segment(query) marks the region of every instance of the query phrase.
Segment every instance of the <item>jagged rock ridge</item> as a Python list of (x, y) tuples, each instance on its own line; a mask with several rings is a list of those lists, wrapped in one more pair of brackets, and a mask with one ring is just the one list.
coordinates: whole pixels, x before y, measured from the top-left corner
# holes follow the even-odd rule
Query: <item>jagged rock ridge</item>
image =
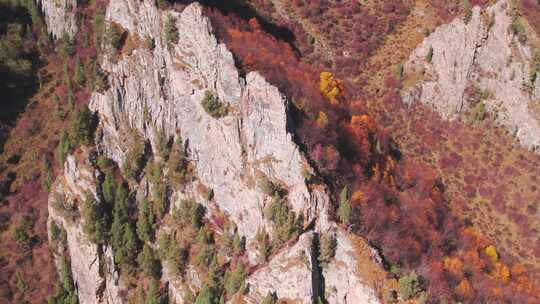
[[(104, 248), (103, 253), (99, 253), (98, 245), (90, 242), (84, 232), (77, 208), (77, 204), (85, 200), (88, 194), (98, 199), (97, 191), (97, 173), (88, 161), (89, 155), (85, 149), (78, 157), (68, 156), (64, 166), (63, 174), (55, 181), (48, 199), (49, 222), (62, 227), (66, 230), (68, 252), (69, 250), (73, 278), (77, 288), (78, 296), (80, 304), (93, 303), (103, 303), (112, 304), (121, 303), (117, 281), (118, 274), (115, 269), (110, 248)], [(109, 270), (103, 276), (99, 271), (105, 267)], [(61, 209), (56, 204), (62, 204)]]
[[(286, 189), (288, 201), (296, 213), (303, 215), (306, 227), (312, 222), (316, 230), (333, 231), (338, 234), (338, 241), (347, 245), (347, 236), (328, 220), (326, 212), (330, 201), (324, 187), (309, 188), (303, 175), (312, 170), (287, 130), (287, 100), (257, 72), (251, 72), (244, 78), (239, 76), (231, 53), (213, 35), (209, 20), (203, 16), (201, 5), (191, 4), (182, 13), (157, 10), (154, 1), (111, 1), (107, 9), (106, 20), (121, 25), (135, 42), (152, 38), (156, 46), (152, 49), (141, 47), (119, 57), (111, 52), (103, 56), (101, 65), (108, 75), (109, 88), (102, 92), (93, 92), (90, 107), (98, 115), (99, 123), (95, 142), (99, 152), (122, 164), (129, 148), (126, 144), (126, 134), (135, 131), (155, 147), (157, 131), (170, 136), (182, 138), (194, 163), (199, 182), (214, 190), (215, 206), (235, 223), (240, 234), (246, 236), (249, 263), (259, 269), (248, 278), (250, 285), (249, 292), (244, 299), (247, 303), (260, 303), (269, 289), (281, 296), (302, 303), (312, 303), (318, 274), (313, 274), (312, 232), (307, 232), (300, 237), (296, 244), (275, 255), (268, 264), (262, 263), (254, 247), (255, 234), (259, 227), (272, 228), (263, 216), (263, 210), (271, 199), (257, 187), (258, 179), (266, 177)], [(100, 254), (97, 247), (88, 243), (81, 229), (80, 218), (71, 223), (56, 212), (54, 206), (60, 194), (67, 205), (84, 200), (86, 193), (92, 193), (98, 201), (96, 180), (97, 174), (89, 164), (89, 155), (82, 154), (77, 157), (69, 157), (64, 168), (64, 173), (55, 183), (49, 200), (50, 220), (62, 224), (66, 228), (74, 278), (81, 303), (120, 303), (119, 293), (122, 277), (115, 272), (110, 248), (105, 248)], [(325, 284), (336, 290), (329, 293), (329, 303), (379, 303), (374, 291), (363, 284), (361, 276), (350, 253), (338, 251), (336, 260), (328, 267), (341, 273), (332, 275), (333, 270), (327, 270)], [(213, 92), (220, 101), (229, 104), (229, 114), (218, 119), (211, 116), (202, 108), (201, 101), (207, 91)], [(194, 186), (170, 195), (171, 203), (178, 204), (182, 198), (191, 197), (211, 208)], [(174, 18), (179, 35), (178, 43), (168, 43), (162, 35), (166, 18)], [(171, 282), (170, 287), (171, 299), (183, 304), (183, 291)], [(107, 265), (105, 274), (100, 274), (101, 264)], [(175, 278), (166, 275), (162, 278), (172, 282)], [(57, 24), (57, 28), (65, 28), (67, 24)], [(349, 277), (343, 281), (343, 273)], [(292, 261), (296, 267), (289, 267)]]

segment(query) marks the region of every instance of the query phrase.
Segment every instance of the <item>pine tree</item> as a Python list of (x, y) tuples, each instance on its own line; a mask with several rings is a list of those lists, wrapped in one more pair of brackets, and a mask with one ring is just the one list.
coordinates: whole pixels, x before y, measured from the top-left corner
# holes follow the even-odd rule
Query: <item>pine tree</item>
[(92, 31), (94, 35), (94, 45), (98, 48), (98, 52), (101, 48), (102, 42), (106, 29), (105, 24), (105, 19), (103, 13), (102, 13), (98, 11), (95, 15), (92, 21)]
[(52, 183), (53, 175), (52, 165), (50, 161), (46, 156), (44, 159), (43, 157), (43, 174), (44, 176), (43, 185), (48, 193), (50, 191)]
[(83, 65), (80, 62), (79, 57), (76, 57), (75, 62), (75, 67), (73, 79), (76, 84), (80, 86), (82, 86), (85, 82), (86, 81), (84, 71)]
[(352, 215), (352, 207), (350, 203), (348, 187), (344, 187), (340, 194), (340, 204), (338, 208), (338, 215), (342, 223), (346, 224), (350, 224)]
[(73, 102), (73, 96), (72, 79), (71, 79), (68, 65), (67, 60), (64, 64), (63, 70), (64, 74), (64, 84), (66, 88), (67, 102), (70, 106)]
[(92, 77), (91, 79), (93, 80), (91, 84), (92, 85), (92, 89), (101, 92), (107, 87), (108, 83), (107, 76), (97, 64), (95, 64), (91, 71), (92, 73)]
[(108, 225), (108, 215), (106, 214), (101, 202), (97, 202), (91, 195), (88, 195), (84, 204), (83, 209), (83, 215), (84, 221), (83, 230), (89, 237), (91, 242), (98, 244), (104, 243), (107, 237)]
[(160, 273), (160, 269), (159, 261), (155, 257), (154, 253), (151, 247), (145, 244), (141, 252), (137, 258), (137, 261), (145, 274), (151, 277), (158, 277)]
[(154, 236), (155, 223), (154, 216), (149, 202), (145, 197), (140, 205), (137, 223), (137, 233), (140, 239), (144, 241), (151, 241)]
[(94, 127), (95, 118), (94, 115), (88, 107), (89, 106), (85, 106), (79, 111), (78, 111), (71, 123), (71, 130), (73, 139), (75, 146), (80, 145), (85, 145), (90, 143)]
[(319, 254), (318, 259), (321, 264), (321, 265), (325, 266), (326, 265), (331, 261), (335, 254), (335, 252), (337, 245), (337, 241), (334, 235), (323, 234), (320, 238), (319, 245)]
[(144, 290), (145, 289), (141, 286), (140, 285), (137, 289), (137, 295), (136, 304), (145, 304), (146, 301), (145, 300), (146, 296)]
[(145, 303), (148, 304), (158, 304), (160, 303), (159, 288), (157, 281), (154, 279), (152, 279), (149, 285), (148, 294), (147, 294)]
[(164, 246), (169, 248), (165, 254), (165, 259), (167, 260), (169, 267), (173, 274), (177, 275), (182, 273), (184, 271), (188, 257), (188, 250), (184, 247), (177, 241), (173, 238), (168, 238), (168, 246)]
[(162, 218), (165, 214), (167, 209), (167, 185), (163, 182), (159, 182), (153, 185), (153, 189), (154, 209), (155, 213), (158, 218)]
[(245, 237), (240, 237), (240, 236), (236, 230), (235, 233), (233, 237), (232, 244), (233, 251), (235, 255), (240, 255), (244, 252), (245, 248)]
[(156, 148), (155, 155), (160, 157), (163, 162), (167, 162), (168, 158), (169, 160), (170, 150), (170, 138), (165, 135), (162, 131), (157, 130), (154, 132), (155, 144)]
[(203, 223), (203, 219), (206, 212), (206, 209), (202, 205), (198, 203), (194, 203), (191, 207), (190, 213), (191, 223), (193, 228), (195, 229), (199, 229), (202, 227)]
[(209, 287), (206, 284), (199, 293), (195, 301), (195, 304), (217, 304), (217, 300), (213, 290)]
[(227, 272), (225, 279), (225, 289), (227, 293), (227, 295), (232, 296), (237, 292), (242, 289), (243, 289), (246, 275), (245, 268), (244, 264), (240, 261), (236, 266), (235, 270), (232, 272)]
[(122, 46), (122, 42), (123, 31), (120, 27), (120, 26), (115, 23), (111, 23), (108, 28), (106, 33), (107, 35), (107, 39), (110, 45), (116, 50), (120, 50)]
[(123, 242), (125, 250), (126, 262), (131, 265), (133, 265), (134, 260), (136, 256), (138, 244), (138, 240), (136, 235), (135, 230), (130, 222), (128, 222), (124, 224), (124, 229)]
[(61, 271), (62, 285), (63, 289), (69, 292), (73, 292), (74, 290), (74, 283), (70, 266), (64, 257), (62, 257), (61, 262)]
[(123, 225), (120, 221), (116, 211), (114, 217), (111, 227), (111, 242), (115, 257), (115, 262), (119, 265), (124, 262), (124, 250), (122, 245), (123, 241)]
[(116, 188), (115, 195), (115, 200), (114, 211), (119, 220), (122, 224), (127, 222), (129, 220), (128, 213), (127, 205), (128, 195), (127, 191), (126, 186), (122, 185), (120, 185)]
[(60, 263), (60, 270), (61, 284), (57, 288), (55, 295), (49, 297), (48, 302), (50, 304), (78, 304), (78, 299), (74, 284), (70, 265), (63, 256)]
[(165, 21), (164, 27), (165, 39), (167, 43), (172, 43), (174, 44), (178, 43), (179, 37), (178, 29), (177, 29), (176, 25), (176, 21), (174, 17), (170, 15), (168, 15)]
[(123, 231), (124, 225), (127, 221), (127, 209), (125, 203), (125, 201), (127, 198), (126, 190), (122, 186), (118, 188), (117, 194), (115, 198), (113, 221), (111, 228), (111, 239), (113, 248), (116, 252), (120, 252), (122, 250), (123, 236), (124, 232)]
[(69, 138), (68, 133), (64, 131), (60, 140), (60, 142), (57, 148), (57, 157), (61, 167), (62, 169), (68, 154), (70, 154), (71, 153), (73, 149), (71, 141)]
[(116, 191), (113, 222), (111, 228), (111, 240), (115, 255), (115, 260), (117, 264), (125, 267), (133, 264), (137, 249), (138, 243), (137, 237), (132, 224), (131, 224), (127, 208), (127, 191), (124, 186), (119, 186)]
[(256, 235), (256, 239), (258, 243), (258, 249), (260, 257), (262, 257), (265, 261), (270, 256), (272, 248), (270, 243), (270, 239), (267, 233), (264, 229), (259, 228)]
[(338, 210), (338, 214), (342, 223), (346, 224), (350, 224), (351, 220), (352, 212), (352, 208), (349, 201), (346, 201), (341, 203)]
[(263, 304), (276, 304), (278, 299), (276, 293), (274, 292), (268, 291), (268, 292), (262, 303)]
[(74, 46), (75, 48), (74, 41), (74, 40), (65, 33), (62, 38), (63, 45), (62, 47), (63, 55), (65, 56), (69, 56), (73, 55), (74, 51), (75, 51)]
[(113, 176), (111, 173), (107, 172), (105, 175), (105, 177), (104, 181), (102, 185), (102, 192), (104, 201), (110, 206), (113, 206), (115, 202), (115, 194), (116, 188), (117, 186)]
[(223, 282), (223, 275), (220, 269), (220, 266), (218, 260), (217, 255), (214, 255), (212, 262), (208, 271), (208, 286), (213, 290), (218, 290), (222, 288)]

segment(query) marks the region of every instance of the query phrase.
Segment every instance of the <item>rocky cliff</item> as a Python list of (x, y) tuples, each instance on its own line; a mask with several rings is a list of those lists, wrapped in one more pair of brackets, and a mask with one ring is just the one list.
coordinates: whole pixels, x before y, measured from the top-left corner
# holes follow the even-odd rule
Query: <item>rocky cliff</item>
[(535, 49), (531, 46), (536, 39), (534, 31), (528, 30), (525, 20), (517, 15), (512, 6), (512, 1), (501, 0), (484, 10), (476, 7), (468, 14), (438, 28), (423, 41), (410, 56), (404, 67), (407, 85), (403, 92), (404, 101), (408, 103), (419, 101), (431, 106), (445, 118), (454, 119), (460, 116), (470, 121), (483, 119), (486, 113), (515, 136), (522, 145), (532, 150), (536, 150), (540, 143), (540, 126), (537, 113), (532, 109), (537, 101), (540, 82), (536, 76)]
[(48, 30), (55, 40), (65, 36), (72, 38), (74, 37), (78, 29), (76, 17), (77, 4), (77, 0), (39, 0), (38, 2), (41, 6), (44, 15)]
[[(159, 10), (152, 0), (110, 1), (106, 14), (107, 22), (117, 24), (136, 47), (115, 52), (109, 45), (101, 60), (101, 67), (108, 76), (108, 88), (92, 93), (90, 107), (99, 120), (95, 140), (96, 152), (113, 160), (121, 167), (127, 160), (131, 143), (128, 138), (135, 133), (140, 141), (149, 143), (153, 151), (159, 150), (157, 134), (182, 140), (198, 181), (167, 194), (172, 206), (179, 206), (185, 198), (192, 198), (209, 209), (208, 217), (217, 212), (222, 213), (237, 227), (238, 233), (246, 238), (247, 263), (252, 270), (245, 281), (250, 285), (245, 294), (237, 296), (248, 303), (260, 303), (270, 290), (279, 297), (300, 303), (313, 303), (326, 292), (329, 303), (379, 303), (374, 290), (366, 285), (351, 253), (352, 249), (346, 233), (335, 227), (328, 218), (327, 211), (330, 200), (324, 186), (310, 187), (305, 176), (313, 172), (289, 131), (288, 100), (256, 71), (242, 77), (235, 66), (233, 56), (213, 35), (211, 25), (198, 4), (191, 4), (181, 12)], [(92, 164), (93, 156), (84, 149), (67, 158), (63, 173), (54, 184), (49, 201), (50, 220), (65, 227), (73, 275), (81, 303), (122, 303), (120, 293), (127, 288), (115, 268), (111, 247), (102, 248), (90, 242), (81, 227), (80, 204), (88, 194), (99, 202), (99, 173)], [(301, 215), (304, 232), (265, 262), (256, 249), (256, 234), (259, 228), (269, 231), (273, 229), (263, 212), (273, 199), (261, 187), (261, 182), (271, 183), (286, 192), (287, 203), (297, 215)], [(320, 271), (313, 240), (317, 233), (331, 228), (338, 232), (336, 258), (324, 272)], [(186, 303), (185, 291), (174, 282), (181, 281), (196, 288), (202, 287), (196, 274), (189, 270), (182, 279), (164, 269), (163, 281), (169, 282), (170, 298), (177, 303)], [(73, 22), (54, 8), (56, 1), (43, 1), (43, 8), (53, 35), (59, 36), (59, 29), (75, 31)], [(205, 110), (201, 102), (209, 94), (227, 108), (227, 114), (217, 117)], [(179, 33), (177, 42), (165, 38), (171, 21)], [(213, 191), (210, 201), (198, 190), (202, 186)], [(143, 178), (137, 197), (148, 195)], [(152, 48), (145, 45), (144, 41), (152, 41)]]
[(83, 232), (81, 216), (81, 203), (86, 200), (86, 196), (90, 195), (97, 199), (97, 172), (89, 162), (88, 151), (84, 150), (78, 156), (69, 156), (66, 160), (63, 173), (55, 182), (49, 197), (49, 224), (54, 224), (65, 229), (67, 238), (67, 250), (69, 254), (74, 281), (80, 303), (123, 303), (119, 298), (116, 274), (110, 248), (104, 248), (102, 253), (97, 245), (90, 242), (87, 235)]
[[(250, 241), (255, 237), (256, 228), (265, 226), (261, 211), (267, 202), (267, 196), (256, 185), (261, 175), (287, 188), (290, 203), (299, 214), (304, 214), (306, 222), (315, 218), (323, 202), (314, 200), (319, 197), (309, 193), (303, 174), (304, 170), (311, 170), (287, 131), (286, 99), (257, 73), (250, 73), (244, 79), (239, 77), (231, 53), (213, 37), (208, 20), (202, 16), (201, 7), (194, 5), (189, 7), (180, 14), (172, 12), (180, 35), (178, 45), (167, 45), (161, 35), (166, 14), (157, 10), (151, 2), (115, 1), (108, 7), (107, 18), (126, 28), (131, 35), (154, 38), (156, 45), (153, 51), (138, 49), (131, 55), (115, 63), (106, 59), (104, 65), (109, 75), (110, 89), (103, 93), (94, 93), (90, 106), (100, 116), (98, 147), (109, 157), (122, 164), (127, 150), (123, 136), (131, 129), (137, 130), (154, 145), (156, 131), (163, 131), (168, 136), (180, 136), (186, 143), (201, 183), (214, 191), (217, 205), (238, 225), (239, 232)], [(213, 91), (219, 100), (230, 105), (230, 114), (216, 120), (202, 109), (201, 101), (207, 91)]]

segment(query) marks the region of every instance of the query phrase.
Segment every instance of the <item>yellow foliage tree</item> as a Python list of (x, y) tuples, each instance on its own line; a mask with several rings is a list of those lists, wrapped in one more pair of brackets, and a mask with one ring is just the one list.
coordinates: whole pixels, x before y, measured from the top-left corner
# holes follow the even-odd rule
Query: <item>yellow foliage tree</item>
[(373, 172), (372, 176), (374, 180), (380, 180), (381, 176), (381, 172), (380, 169), (379, 164), (376, 164), (372, 166), (372, 172)]
[(396, 164), (395, 160), (392, 157), (388, 156), (386, 161), (386, 165), (384, 171), (383, 178), (391, 187), (395, 187), (395, 183), (393, 173), (394, 175), (394, 171)]
[(499, 257), (498, 253), (496, 249), (493, 245), (488, 245), (484, 250), (485, 254), (490, 258), (493, 263), (494, 261), (494, 263), (498, 261)]
[(341, 85), (339, 81), (335, 80), (332, 73), (324, 71), (320, 73), (320, 81), (319, 86), (320, 90), (327, 99), (334, 105), (338, 104), (337, 98), (341, 92), (340, 87)]

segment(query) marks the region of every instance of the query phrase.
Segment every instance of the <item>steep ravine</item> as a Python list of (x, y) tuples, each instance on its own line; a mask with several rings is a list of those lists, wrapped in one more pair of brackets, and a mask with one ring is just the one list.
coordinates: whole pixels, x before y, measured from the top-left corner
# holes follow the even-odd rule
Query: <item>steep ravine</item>
[[(167, 196), (172, 206), (179, 206), (185, 198), (193, 199), (206, 207), (210, 214), (220, 212), (236, 225), (239, 234), (246, 237), (247, 262), (254, 271), (248, 275), (249, 290), (243, 297), (245, 303), (260, 303), (270, 290), (280, 298), (303, 303), (312, 303), (324, 296), (329, 303), (379, 303), (375, 291), (363, 283), (362, 274), (358, 273), (351, 242), (346, 233), (328, 219), (329, 197), (324, 186), (309, 187), (304, 176), (312, 170), (287, 129), (287, 98), (255, 71), (240, 77), (231, 54), (223, 44), (218, 43), (200, 5), (194, 2), (181, 12), (158, 10), (152, 0), (110, 0), (106, 13), (106, 21), (120, 25), (134, 41), (154, 40), (154, 48), (141, 46), (119, 56), (111, 49), (107, 49), (100, 64), (108, 75), (109, 88), (92, 94), (90, 108), (99, 120), (94, 143), (99, 154), (109, 157), (121, 168), (130, 149), (128, 134), (137, 133), (140, 141), (148, 141), (154, 150), (158, 149), (156, 134), (163, 133), (167, 138), (183, 139), (198, 181)], [(81, 205), (89, 193), (97, 202), (102, 199), (99, 186), (100, 174), (94, 164), (95, 156), (83, 147), (67, 158), (63, 172), (54, 183), (49, 199), (49, 220), (63, 226), (67, 233), (67, 244), (74, 279), (80, 303), (123, 303), (121, 295), (126, 287), (126, 278), (116, 270), (111, 247), (100, 248), (89, 241), (82, 228), (83, 222), (80, 216)], [(303, 216), (304, 227), (316, 227), (301, 234), (297, 241), (277, 252), (265, 263), (257, 253), (255, 236), (259, 227), (271, 232), (272, 227), (262, 212), (272, 200), (258, 185), (263, 177), (287, 190), (287, 202), (296, 213)], [(313, 237), (316, 232), (335, 233), (338, 243), (335, 259), (322, 270), (324, 285), (313, 247)], [(69, 19), (49, 0), (43, 6), (49, 28), (77, 31)], [(211, 91), (217, 99), (229, 106), (228, 114), (220, 118), (211, 117), (203, 108), (200, 101)], [(170, 299), (177, 303), (184, 303), (185, 285), (174, 283), (181, 280), (164, 270), (163, 281), (169, 282)], [(168, 43), (162, 35), (166, 21), (172, 17), (178, 30), (178, 43)], [(136, 190), (138, 198), (148, 195), (144, 178)], [(214, 192), (210, 203), (198, 189), (202, 186)], [(326, 286), (326, 294), (322, 295), (322, 286)]]

